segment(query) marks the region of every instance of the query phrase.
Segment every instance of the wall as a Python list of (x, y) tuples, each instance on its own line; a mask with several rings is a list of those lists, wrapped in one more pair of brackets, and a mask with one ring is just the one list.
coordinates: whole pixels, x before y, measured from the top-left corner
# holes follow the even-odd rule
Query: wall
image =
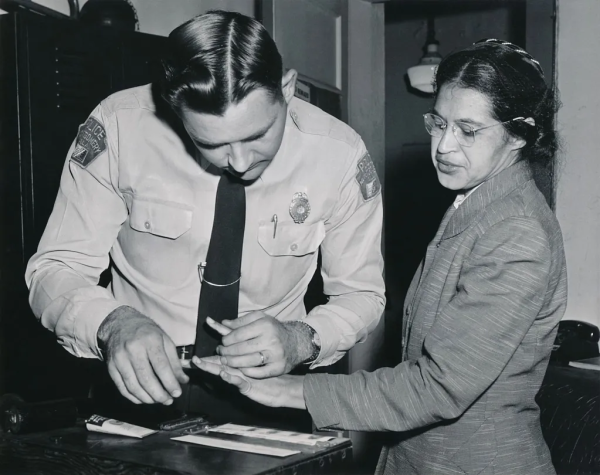
[[(139, 31), (162, 36), (167, 36), (172, 29), (194, 16), (212, 9), (219, 9), (237, 11), (253, 17), (255, 13), (254, 0), (130, 0), (137, 12), (139, 23)], [(69, 11), (67, 0), (34, 0), (35, 2), (68, 15)], [(79, 4), (82, 8), (88, 0), (79, 0)]]
[(600, 51), (597, 46), (599, 37), (597, 21), (600, 16), (600, 0), (558, 0), (557, 71), (557, 81), (563, 105), (558, 114), (558, 123), (564, 142), (564, 160), (562, 172), (558, 176), (556, 199), (556, 212), (563, 231), (567, 260), (569, 284), (568, 305), (565, 318), (589, 321), (600, 327), (600, 185), (600, 162), (598, 148), (598, 112), (600, 108), (600, 95), (597, 90), (600, 77)]

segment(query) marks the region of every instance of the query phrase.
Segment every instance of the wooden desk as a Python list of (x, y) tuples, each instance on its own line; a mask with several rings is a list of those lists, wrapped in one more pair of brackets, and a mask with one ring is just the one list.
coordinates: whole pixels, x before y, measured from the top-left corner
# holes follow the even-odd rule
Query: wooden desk
[(340, 438), (329, 447), (299, 449), (297, 444), (293, 447), (304, 453), (282, 458), (209, 448), (170, 440), (181, 433), (162, 431), (143, 439), (139, 439), (88, 432), (83, 426), (33, 434), (15, 436), (0, 433), (0, 473), (7, 475), (66, 475), (70, 474), (85, 475), (117, 475), (144, 474), (177, 475), (259, 475), (276, 474), (280, 475), (329, 474), (345, 475), (352, 472), (352, 451), (350, 441)]

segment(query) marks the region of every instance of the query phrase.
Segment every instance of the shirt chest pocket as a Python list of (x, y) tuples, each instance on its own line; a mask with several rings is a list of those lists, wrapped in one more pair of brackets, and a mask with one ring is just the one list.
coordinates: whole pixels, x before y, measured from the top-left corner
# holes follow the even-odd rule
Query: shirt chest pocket
[(263, 278), (252, 280), (253, 297), (257, 305), (264, 307), (269, 307), (292, 298), (296, 298), (304, 293), (316, 269), (318, 256), (318, 250), (325, 236), (324, 222), (317, 222), (312, 224), (278, 223), (275, 231), (273, 222), (263, 222), (259, 224), (258, 235), (259, 252), (251, 259), (254, 264), (248, 268)]
[(133, 200), (130, 216), (130, 226), (135, 230), (139, 232), (148, 233), (158, 236), (170, 239), (176, 239), (190, 229), (192, 222), (193, 213), (191, 209), (179, 203), (163, 203), (139, 199)]
[(131, 204), (129, 220), (130, 230), (121, 234), (119, 240), (126, 258), (130, 265), (151, 281), (170, 286), (180, 286), (186, 281), (194, 270), (193, 261), (191, 254), (191, 232), (193, 213), (192, 209), (183, 204), (171, 202), (159, 202), (142, 199), (134, 199)]
[(325, 230), (324, 223), (320, 221), (312, 224), (298, 224), (290, 222), (276, 223), (267, 222), (260, 223), (259, 227), (258, 240), (260, 245), (266, 253), (273, 257), (284, 256), (294, 256), (298, 257), (310, 254), (315, 253), (318, 249), (325, 236)]

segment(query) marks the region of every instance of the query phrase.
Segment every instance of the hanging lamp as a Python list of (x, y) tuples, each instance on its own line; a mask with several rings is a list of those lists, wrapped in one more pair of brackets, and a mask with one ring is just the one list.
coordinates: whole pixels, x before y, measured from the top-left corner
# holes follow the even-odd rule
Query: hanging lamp
[(434, 21), (433, 16), (429, 16), (427, 22), (427, 38), (425, 48), (425, 53), (418, 65), (409, 68), (407, 71), (410, 83), (413, 88), (426, 93), (433, 93), (433, 82), (436, 70), (442, 58), (438, 51), (439, 47), (439, 43), (435, 38)]

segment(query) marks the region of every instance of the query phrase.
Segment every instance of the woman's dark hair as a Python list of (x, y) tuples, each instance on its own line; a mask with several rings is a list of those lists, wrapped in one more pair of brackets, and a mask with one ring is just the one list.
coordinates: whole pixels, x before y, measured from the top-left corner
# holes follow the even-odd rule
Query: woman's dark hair
[(170, 59), (163, 61), (164, 75), (160, 84), (161, 97), (176, 111), (186, 108), (202, 113), (217, 115), (223, 115), (228, 106), (244, 99), (251, 92), (261, 88), (267, 91), (274, 100), (283, 100), (281, 85), (283, 70), (282, 59), (274, 42), (266, 30), (258, 21), (238, 13), (222, 11), (209, 11), (190, 20), (173, 30), (169, 36)]
[(512, 43), (489, 39), (480, 41), (465, 49), (452, 53), (443, 59), (436, 72), (435, 83), (436, 97), (443, 85), (448, 84), (476, 90), (486, 96), (491, 103), (492, 115), (499, 123), (518, 117), (533, 118), (535, 122), (534, 127), (523, 121), (512, 121), (503, 125), (506, 131), (515, 137), (525, 139), (526, 145), (520, 150), (520, 158), (539, 168), (550, 167), (560, 145), (554, 124), (556, 111), (560, 105), (556, 92), (547, 86), (542, 69), (537, 61), (525, 51)]

